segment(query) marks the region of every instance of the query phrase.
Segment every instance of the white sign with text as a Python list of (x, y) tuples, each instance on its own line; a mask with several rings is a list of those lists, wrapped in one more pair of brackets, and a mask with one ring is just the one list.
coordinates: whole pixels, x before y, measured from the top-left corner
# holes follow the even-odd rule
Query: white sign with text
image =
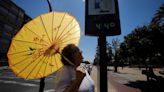
[(94, 15), (109, 14), (115, 14), (115, 4), (114, 0), (88, 0), (88, 15)]

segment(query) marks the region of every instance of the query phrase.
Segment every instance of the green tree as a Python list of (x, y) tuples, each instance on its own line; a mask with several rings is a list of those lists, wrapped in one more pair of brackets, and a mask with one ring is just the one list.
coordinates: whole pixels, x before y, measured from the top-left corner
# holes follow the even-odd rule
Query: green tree
[(151, 23), (154, 24), (158, 25), (159, 26), (164, 27), (164, 4), (161, 5), (161, 6), (157, 11), (152, 19)]
[(164, 44), (163, 46), (162, 41), (164, 38), (164, 31), (163, 26), (164, 26), (163, 22), (164, 16), (164, 5), (162, 5), (153, 18), (151, 23), (147, 26), (139, 27), (135, 29), (129, 34), (126, 37), (125, 35), (124, 41), (125, 42), (121, 43), (120, 50), (120, 55), (122, 58), (123, 56), (125, 60), (129, 60), (128, 62), (131, 64), (143, 64), (147, 67), (149, 65), (156, 65), (154, 64), (162, 65), (160, 64), (164, 65), (162, 61), (164, 54)]
[(94, 60), (93, 65), (98, 65), (99, 63), (100, 56), (99, 47), (97, 45), (96, 52)]
[(112, 40), (112, 41), (110, 45), (113, 50), (112, 49), (112, 54), (113, 58), (111, 59), (113, 59), (114, 71), (115, 72), (117, 72), (117, 69), (119, 64), (118, 51), (120, 43), (119, 39), (117, 38), (113, 39)]
[(113, 55), (112, 48), (108, 43), (107, 45), (107, 62), (108, 66), (112, 65), (112, 59)]
[[(107, 59), (106, 60), (108, 61), (106, 61), (109, 66), (112, 58), (112, 54), (113, 56), (111, 45), (110, 47), (106, 41), (106, 51)], [(95, 57), (94, 59), (94, 63), (92, 64), (97, 65), (99, 64), (100, 57), (100, 53), (99, 46), (97, 46), (96, 51)]]

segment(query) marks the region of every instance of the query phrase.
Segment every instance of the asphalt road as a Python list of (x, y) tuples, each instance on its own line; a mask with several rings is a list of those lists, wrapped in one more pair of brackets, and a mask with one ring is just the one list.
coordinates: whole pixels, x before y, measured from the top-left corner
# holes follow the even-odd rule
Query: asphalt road
[[(32, 80), (26, 80), (16, 76), (17, 75), (12, 74), (14, 73), (8, 69), (4, 68), (6, 69), (0, 69), (0, 92), (39, 92), (39, 87), (40, 79)], [(45, 85), (44, 92), (54, 92), (53, 87), (53, 76), (55, 75), (51, 75), (51, 76), (46, 77), (45, 81)]]
[[(141, 74), (141, 70), (140, 70), (137, 68), (131, 68), (126, 67), (124, 68), (125, 69), (119, 68), (117, 73), (113, 72), (113, 70), (111, 69), (109, 69), (108, 74), (108, 92), (162, 92), (159, 90), (164, 90), (164, 79), (161, 83), (161, 81), (158, 82), (154, 81), (147, 82), (146, 80), (146, 76)], [(26, 80), (16, 76), (17, 75), (14, 75), (12, 71), (9, 70), (11, 69), (0, 67), (0, 92), (39, 92), (39, 86), (40, 81), (39, 79), (35, 80)], [(44, 92), (54, 92), (53, 87), (54, 89), (53, 85), (54, 79), (52, 78), (56, 75), (54, 74), (53, 74), (45, 78), (45, 85)], [(91, 74), (91, 76), (95, 83), (95, 92), (98, 92), (99, 88), (99, 84), (97, 68), (95, 65), (92, 69)], [(164, 78), (164, 75), (160, 75), (158, 72), (160, 71), (157, 69), (155, 69), (155, 74)]]

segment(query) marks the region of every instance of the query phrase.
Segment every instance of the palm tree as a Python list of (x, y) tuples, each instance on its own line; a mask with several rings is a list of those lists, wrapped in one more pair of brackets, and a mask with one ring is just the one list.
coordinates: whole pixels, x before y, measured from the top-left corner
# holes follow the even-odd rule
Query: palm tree
[(159, 9), (158, 9), (156, 14), (155, 15), (152, 19), (151, 23), (154, 24), (161, 25), (159, 26), (164, 26), (164, 5), (163, 3)]

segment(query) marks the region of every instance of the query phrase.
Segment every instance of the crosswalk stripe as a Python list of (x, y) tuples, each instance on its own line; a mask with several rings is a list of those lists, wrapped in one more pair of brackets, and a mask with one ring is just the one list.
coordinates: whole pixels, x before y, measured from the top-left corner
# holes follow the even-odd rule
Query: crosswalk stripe
[[(10, 76), (0, 76), (0, 78), (7, 79), (22, 79), (20, 77)], [(30, 80), (28, 81), (40, 82), (40, 80), (38, 79), (34, 79), (36, 80)], [(26, 78), (26, 80), (27, 80), (27, 79)]]
[(21, 79), (19, 77), (11, 76), (0, 76), (0, 78), (4, 78), (11, 79)]
[[(11, 79), (22, 79), (20, 77), (14, 76), (0, 76), (0, 78)], [(25, 80), (30, 80), (36, 82), (40, 82), (40, 80), (39, 79), (35, 79), (31, 80), (32, 79), (27, 79)], [(54, 78), (48, 77), (47, 76), (46, 80), (52, 80)]]
[(46, 90), (43, 92), (55, 92), (54, 89), (49, 89), (51, 90)]
[(14, 81), (1, 80), (0, 81), (2, 83), (7, 83), (16, 84), (24, 86), (37, 87), (39, 85), (30, 83), (25, 83)]

